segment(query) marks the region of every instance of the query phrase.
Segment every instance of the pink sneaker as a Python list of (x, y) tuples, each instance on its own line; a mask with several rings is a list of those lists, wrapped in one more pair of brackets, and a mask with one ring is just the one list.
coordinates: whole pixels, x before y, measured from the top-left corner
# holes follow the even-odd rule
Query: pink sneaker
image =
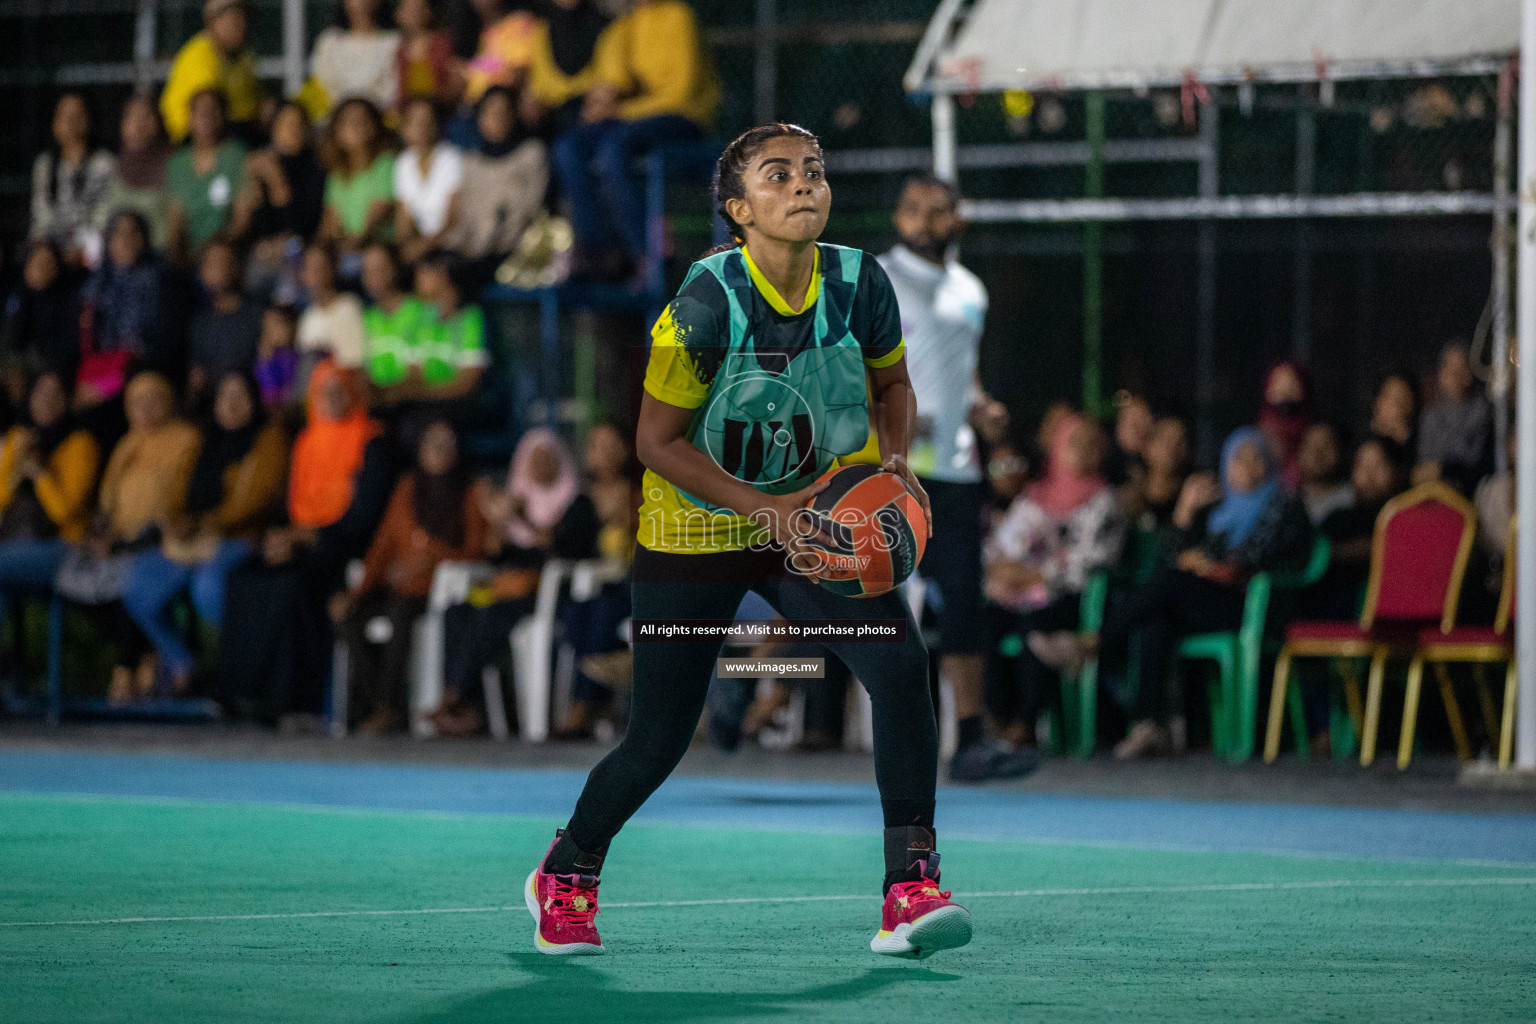
[(871, 941), (872, 952), (920, 960), (937, 951), (966, 945), (972, 939), (972, 923), (968, 909), (949, 900), (951, 892), (938, 890), (937, 854), (921, 862), (923, 876), (918, 880), (893, 884), (886, 895), (883, 907), (881, 929)]
[(598, 911), (597, 896), (599, 879), (594, 875), (554, 875), (543, 871), (544, 859), (530, 874), (525, 884), (525, 902), (536, 923), (534, 935), (536, 949), (543, 953), (554, 955), (597, 955), (605, 952), (593, 920)]

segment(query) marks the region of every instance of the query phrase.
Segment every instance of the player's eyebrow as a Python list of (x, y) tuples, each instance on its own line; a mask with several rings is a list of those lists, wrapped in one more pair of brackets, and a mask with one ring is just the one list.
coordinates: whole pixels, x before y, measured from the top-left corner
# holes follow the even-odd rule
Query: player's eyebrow
[(769, 157), (760, 162), (759, 169), (767, 166), (771, 164), (782, 164), (786, 166), (790, 166), (791, 162), (788, 158), (778, 157)]

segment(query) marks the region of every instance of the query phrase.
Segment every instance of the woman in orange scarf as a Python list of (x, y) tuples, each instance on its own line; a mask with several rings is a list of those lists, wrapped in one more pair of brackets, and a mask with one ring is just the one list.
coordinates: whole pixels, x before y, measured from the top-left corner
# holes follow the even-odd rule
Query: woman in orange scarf
[(357, 373), (326, 359), (311, 374), (308, 391), (308, 424), (297, 438), (292, 455), (287, 506), (289, 524), (266, 532), (262, 560), (237, 569), (229, 585), (218, 683), (226, 704), (237, 712), (272, 721), (288, 712), (318, 713), (332, 640), (325, 608), (327, 597), (341, 589), (346, 562), (363, 555), (387, 504), (395, 476), (380, 423), (367, 417), (364, 386)]

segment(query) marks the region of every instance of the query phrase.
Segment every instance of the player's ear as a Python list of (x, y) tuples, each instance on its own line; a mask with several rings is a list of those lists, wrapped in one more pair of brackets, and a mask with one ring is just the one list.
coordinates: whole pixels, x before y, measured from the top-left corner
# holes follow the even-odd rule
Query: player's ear
[(732, 197), (724, 201), (725, 211), (736, 224), (744, 228), (753, 225), (755, 221), (752, 215), (750, 205), (743, 199)]

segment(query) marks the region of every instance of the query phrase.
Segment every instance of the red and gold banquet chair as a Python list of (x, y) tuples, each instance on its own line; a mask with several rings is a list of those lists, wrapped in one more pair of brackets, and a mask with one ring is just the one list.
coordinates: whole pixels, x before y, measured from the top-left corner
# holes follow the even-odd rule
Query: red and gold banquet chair
[[(1447, 634), (1454, 624), (1459, 594), (1476, 529), (1476, 513), (1469, 501), (1442, 482), (1418, 486), (1388, 502), (1376, 520), (1366, 597), (1358, 622), (1319, 621), (1291, 623), (1277, 659), (1265, 745), (1265, 762), (1273, 762), (1277, 756), (1292, 659), (1303, 657), (1370, 659), (1367, 699), (1361, 735), (1360, 764), (1369, 765), (1374, 758), (1386, 664), (1390, 656), (1412, 657), (1421, 629), (1437, 622), (1439, 631)], [(1453, 702), (1446, 706), (1454, 731), (1462, 732), (1459, 711)]]
[[(1513, 638), (1509, 630), (1515, 597), (1517, 526), (1512, 521), (1506, 538), (1503, 576), (1498, 607), (1493, 626), (1458, 625), (1448, 630), (1432, 627), (1420, 630), (1417, 650), (1409, 667), (1397, 766), (1405, 769), (1410, 761), (1424, 666), (1426, 662), (1434, 664), (1442, 697), (1450, 708), (1455, 700), (1447, 667), (1450, 662), (1481, 664), (1503, 662), (1507, 663), (1502, 718), (1499, 728), (1499, 767), (1506, 770), (1510, 761), (1517, 685)], [(1492, 702), (1483, 686), (1479, 686), (1489, 736), (1493, 733)]]

